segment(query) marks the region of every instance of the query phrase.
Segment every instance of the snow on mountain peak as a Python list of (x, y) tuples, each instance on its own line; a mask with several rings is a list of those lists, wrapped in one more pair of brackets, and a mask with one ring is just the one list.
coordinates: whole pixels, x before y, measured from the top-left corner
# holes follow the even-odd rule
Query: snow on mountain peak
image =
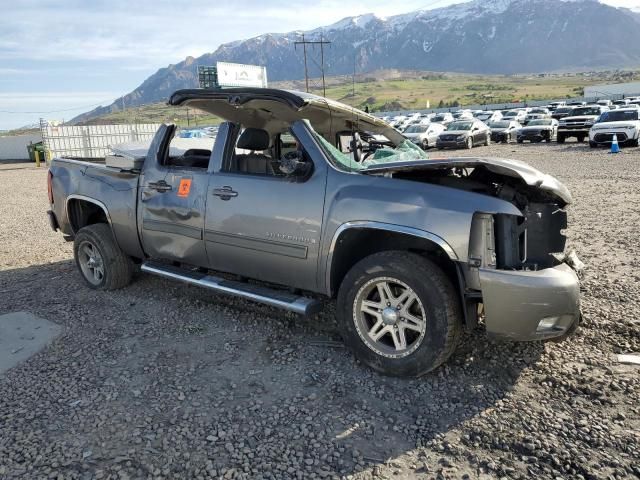
[(365, 28), (371, 21), (376, 20), (387, 20), (384, 18), (372, 13), (366, 13), (368, 14), (358, 15), (359, 16), (346, 17), (339, 21), (331, 25), (321, 28), (326, 31), (337, 30), (341, 30), (354, 27)]

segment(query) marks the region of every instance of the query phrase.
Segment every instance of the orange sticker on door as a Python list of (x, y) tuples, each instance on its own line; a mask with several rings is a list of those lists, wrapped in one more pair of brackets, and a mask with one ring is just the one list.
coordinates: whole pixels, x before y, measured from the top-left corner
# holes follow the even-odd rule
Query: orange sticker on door
[(178, 197), (188, 197), (190, 192), (191, 184), (191, 179), (189, 178), (182, 178), (180, 181), (177, 194)]

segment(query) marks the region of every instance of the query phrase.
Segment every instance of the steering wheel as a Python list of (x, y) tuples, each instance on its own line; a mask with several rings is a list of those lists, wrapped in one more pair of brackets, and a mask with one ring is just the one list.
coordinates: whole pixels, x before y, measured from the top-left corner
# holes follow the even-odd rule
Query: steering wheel
[(350, 147), (352, 154), (353, 152), (354, 161), (358, 163), (362, 162), (362, 157), (363, 145), (360, 136), (359, 132), (354, 132), (353, 137), (350, 143)]

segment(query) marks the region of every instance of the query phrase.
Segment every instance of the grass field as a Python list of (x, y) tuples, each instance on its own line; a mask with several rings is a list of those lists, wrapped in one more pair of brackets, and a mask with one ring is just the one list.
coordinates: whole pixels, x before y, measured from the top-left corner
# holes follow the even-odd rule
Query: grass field
[[(371, 111), (435, 108), (441, 106), (461, 106), (475, 104), (487, 104), (562, 98), (581, 96), (585, 86), (597, 84), (631, 81), (640, 79), (640, 72), (600, 72), (548, 75), (499, 75), (495, 76), (428, 72), (386, 70), (357, 76), (355, 83), (350, 76), (328, 77), (327, 82), (327, 97), (364, 109), (367, 104)], [(102, 116), (86, 123), (172, 122), (182, 126), (196, 126), (217, 124), (220, 120), (206, 113), (192, 109), (169, 107), (161, 102), (127, 109)], [(304, 81), (272, 82), (274, 88), (305, 90)], [(312, 92), (322, 94), (320, 79), (311, 79)]]

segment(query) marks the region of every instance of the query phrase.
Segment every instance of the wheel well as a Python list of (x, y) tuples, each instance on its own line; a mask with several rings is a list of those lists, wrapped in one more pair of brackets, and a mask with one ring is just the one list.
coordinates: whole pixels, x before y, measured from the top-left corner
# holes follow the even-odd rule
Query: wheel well
[(459, 292), (459, 282), (455, 264), (440, 246), (430, 240), (410, 235), (382, 230), (372, 229), (348, 229), (341, 234), (335, 245), (335, 249), (332, 259), (330, 281), (332, 297), (337, 293), (343, 280), (347, 273), (357, 262), (370, 255), (378, 252), (391, 250), (412, 252), (425, 256), (438, 265), (451, 281), (454, 287)]
[(73, 231), (75, 233), (82, 228), (88, 225), (100, 223), (109, 223), (107, 215), (103, 208), (101, 206), (86, 200), (76, 199), (72, 199), (68, 201), (67, 210), (67, 216)]

